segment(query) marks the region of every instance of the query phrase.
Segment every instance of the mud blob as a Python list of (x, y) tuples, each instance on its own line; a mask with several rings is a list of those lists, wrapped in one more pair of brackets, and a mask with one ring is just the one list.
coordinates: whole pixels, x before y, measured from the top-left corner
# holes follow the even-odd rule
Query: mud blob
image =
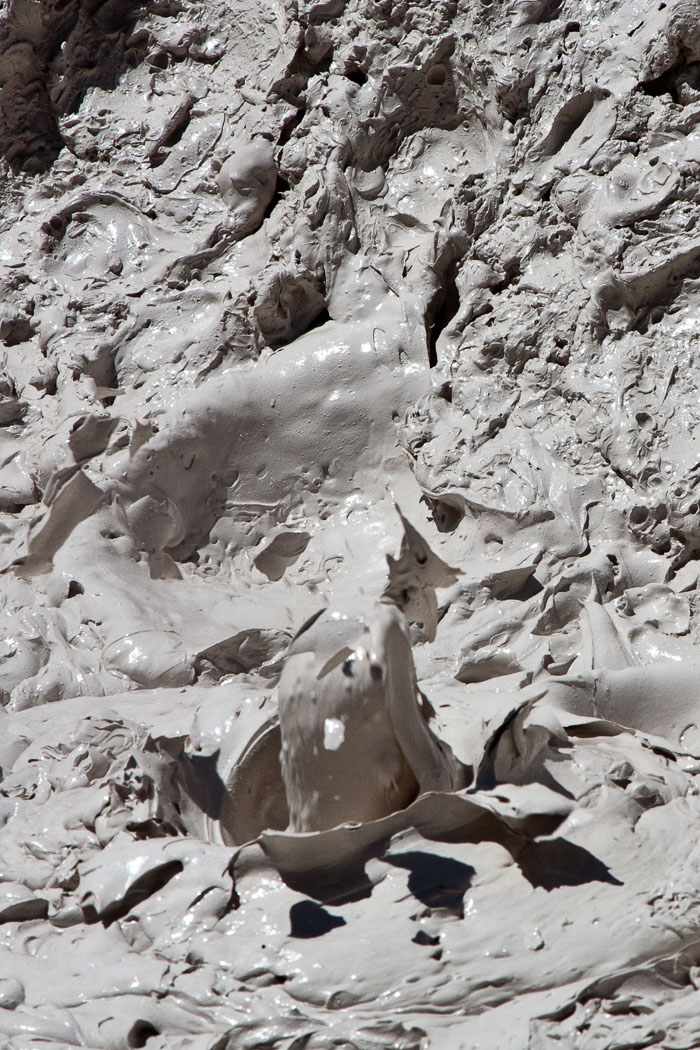
[(277, 176), (272, 145), (265, 140), (258, 138), (249, 143), (241, 144), (222, 166), (216, 179), (222, 199), (230, 211), (236, 236), (241, 238), (253, 232), (261, 223), (265, 210), (273, 197)]
[(432, 733), (420, 704), (406, 616), (390, 595), (397, 593), (411, 607), (428, 610), (430, 636), (434, 636), (435, 586), (455, 580), (454, 572), (433, 554), (416, 529), (401, 515), (404, 533), (399, 559), (389, 558), (390, 580), (383, 602), (376, 605), (368, 621), (325, 611), (297, 635), (290, 648), (279, 685), (279, 713), (281, 740), (281, 764), (292, 830), (302, 832), (324, 830), (342, 823), (373, 821), (405, 807), (420, 793), (457, 790), (465, 785), (465, 773), (449, 747)]

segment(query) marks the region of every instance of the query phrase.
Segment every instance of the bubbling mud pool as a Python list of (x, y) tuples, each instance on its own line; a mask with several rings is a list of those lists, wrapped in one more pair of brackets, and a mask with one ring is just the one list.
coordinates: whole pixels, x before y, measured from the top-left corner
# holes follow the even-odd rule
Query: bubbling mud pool
[[(700, 742), (698, 575), (700, 516), (696, 340), (700, 310), (700, 35), (696, 2), (381, 0), (238, 1), (144, 5), (10, 0), (0, 15), (0, 343), (0, 1045), (11, 1050), (124, 1050), (486, 1048), (684, 1047), (698, 1045)], [(305, 724), (305, 691), (333, 699), (362, 664), (356, 696), (384, 704), (389, 685), (370, 686), (378, 604), (386, 593), (405, 615), (404, 663), (418, 720), (350, 752), (349, 707)], [(389, 797), (385, 808), (303, 813), (308, 789), (287, 797), (307, 736), (345, 772), (339, 802)], [(451, 574), (404, 595), (406, 521)], [(286, 766), (280, 759), (286, 699), (301, 702), (300, 745)], [(390, 776), (401, 733), (424, 757)], [(431, 754), (448, 779), (426, 777)]]

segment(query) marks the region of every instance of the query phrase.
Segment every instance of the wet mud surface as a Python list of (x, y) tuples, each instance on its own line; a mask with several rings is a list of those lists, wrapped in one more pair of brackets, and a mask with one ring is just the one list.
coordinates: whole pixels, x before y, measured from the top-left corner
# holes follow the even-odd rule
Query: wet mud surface
[[(700, 1039), (699, 698), (700, 417), (696, 345), (700, 306), (700, 25), (695, 2), (368, 0), (132, 4), (11, 0), (0, 13), (0, 959), (0, 1045), (9, 1049), (182, 1050), (475, 1047), (520, 1050), (695, 1046)], [(345, 771), (344, 791), (369, 799), (378, 784), (398, 811), (367, 807), (349, 827), (289, 819), (278, 714), (285, 654), (294, 703), (312, 681), (336, 699), (366, 636), (376, 639), (377, 600), (402, 577), (400, 505), (443, 569), (406, 609), (428, 753), (449, 776), (423, 779), (378, 743)], [(351, 734), (341, 704), (324, 723), (323, 749), (340, 760)], [(357, 695), (383, 697), (368, 657)]]

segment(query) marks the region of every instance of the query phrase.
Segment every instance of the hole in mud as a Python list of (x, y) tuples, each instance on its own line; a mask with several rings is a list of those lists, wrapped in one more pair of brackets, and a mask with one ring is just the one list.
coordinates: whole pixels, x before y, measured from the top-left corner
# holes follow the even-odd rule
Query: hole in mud
[(84, 588), (79, 582), (75, 580), (71, 580), (68, 588), (67, 597), (70, 598), (80, 595), (84, 594)]
[(362, 86), (368, 82), (368, 77), (362, 70), (356, 68), (347, 70), (343, 74), (345, 78), (350, 80), (359, 86)]
[(323, 307), (310, 323), (306, 330), (307, 332), (321, 327), (331, 320), (330, 315), (326, 307)]
[(632, 525), (641, 525), (647, 518), (649, 514), (648, 508), (641, 506), (635, 506), (630, 512), (629, 519)]
[(282, 176), (278, 174), (274, 192), (270, 201), (263, 215), (263, 221), (269, 218), (290, 188), (289, 184)]
[(137, 1020), (133, 1025), (127, 1036), (127, 1047), (136, 1049), (145, 1047), (148, 1041), (155, 1036), (161, 1034), (151, 1023), (144, 1020)]
[(283, 146), (290, 140), (294, 132), (302, 121), (306, 113), (305, 106), (299, 105), (298, 109), (289, 117), (283, 122), (277, 142), (278, 146)]
[(162, 70), (166, 69), (168, 65), (168, 54), (164, 51), (158, 51), (148, 56), (147, 61), (152, 68)]
[(562, 367), (567, 365), (570, 360), (571, 354), (566, 340), (556, 336), (555, 341), (555, 348), (547, 355), (547, 361)]
[(428, 308), (426, 319), (426, 329), (428, 337), (428, 360), (431, 368), (437, 366), (437, 343), (442, 332), (447, 328), (459, 309), (459, 295), (456, 283), (457, 262), (453, 261), (447, 268), (444, 276), (442, 288), (438, 290)]
[(445, 501), (423, 497), (423, 501), (428, 505), (434, 521), (439, 532), (444, 533), (450, 533), (455, 531), (465, 516), (461, 508)]
[(412, 939), (412, 942), (422, 946), (432, 946), (434, 947), (438, 945), (440, 941), (440, 937), (437, 935), (430, 935), (424, 929), (419, 929)]

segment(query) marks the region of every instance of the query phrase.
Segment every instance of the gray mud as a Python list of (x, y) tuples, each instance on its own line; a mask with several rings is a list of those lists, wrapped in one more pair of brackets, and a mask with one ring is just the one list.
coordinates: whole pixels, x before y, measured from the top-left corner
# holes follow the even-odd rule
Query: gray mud
[[(9, 0), (0, 10), (0, 699), (0, 1045), (8, 1050), (231, 1050), (235, 1048), (571, 1050), (700, 1044), (700, 793), (700, 466), (697, 335), (700, 318), (700, 12), (694, 0), (400, 0), (185, 0), (150, 4)], [(353, 624), (371, 616), (403, 537), (395, 502), (456, 577), (412, 620), (413, 661), (432, 740), (444, 740), (467, 785), (423, 792), (403, 769), (395, 813), (367, 809), (359, 825), (292, 832), (279, 760), (278, 683), (289, 641), (325, 606)], [(348, 779), (366, 793), (387, 771), (377, 747)], [(342, 717), (333, 717), (325, 737), (342, 756)]]

